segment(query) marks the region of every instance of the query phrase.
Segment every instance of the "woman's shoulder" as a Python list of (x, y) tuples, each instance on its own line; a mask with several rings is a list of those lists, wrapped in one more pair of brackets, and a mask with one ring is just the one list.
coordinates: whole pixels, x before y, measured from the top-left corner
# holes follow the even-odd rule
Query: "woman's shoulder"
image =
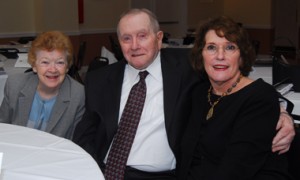
[(257, 91), (264, 93), (268, 93), (273, 92), (271, 93), (276, 93), (276, 89), (270, 84), (266, 82), (262, 79), (257, 79), (257, 80), (253, 82), (253, 89), (255, 89)]
[(271, 85), (261, 79), (257, 79), (243, 89), (241, 92), (244, 97), (249, 97), (257, 100), (260, 99), (272, 99), (277, 101), (278, 97), (278, 94), (275, 88)]
[(80, 83), (68, 75), (67, 74), (66, 79), (67, 81), (65, 82), (68, 82), (70, 87), (79, 89), (83, 89), (84, 88), (83, 84)]
[(85, 96), (84, 89), (83, 85), (78, 82), (71, 77), (67, 75), (65, 78), (65, 79), (60, 88), (59, 93), (57, 98), (60, 99), (62, 99), (62, 101), (71, 101), (72, 106), (76, 107), (79, 104), (83, 104), (85, 100)]
[(16, 80), (21, 81), (19, 80), (29, 79), (35, 76), (36, 76), (36, 74), (32, 72), (28, 72), (26, 73), (21, 73), (11, 74), (9, 75), (7, 80)]
[(68, 75), (67, 75), (65, 80), (63, 84), (63, 88), (65, 92), (66, 92), (66, 91), (71, 93), (70, 96), (75, 97), (75, 96), (82, 97), (84, 96), (84, 88), (83, 84), (80, 83)]
[(27, 85), (29, 84), (38, 82), (38, 78), (36, 74), (32, 72), (27, 72), (29, 73), (22, 73), (12, 74), (8, 76), (7, 80), (7, 84), (15, 86), (20, 86)]

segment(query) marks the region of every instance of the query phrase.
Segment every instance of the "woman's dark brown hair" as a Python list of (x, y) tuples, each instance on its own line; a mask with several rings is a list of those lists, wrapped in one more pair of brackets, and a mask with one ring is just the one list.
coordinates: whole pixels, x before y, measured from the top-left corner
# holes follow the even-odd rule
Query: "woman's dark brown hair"
[(205, 41), (205, 37), (208, 31), (214, 30), (219, 37), (225, 37), (229, 41), (235, 43), (239, 48), (241, 56), (242, 62), (239, 68), (243, 76), (248, 76), (251, 70), (256, 57), (255, 51), (246, 31), (241, 25), (237, 23), (230, 18), (225, 16), (221, 16), (208, 21), (201, 26), (199, 28), (196, 33), (196, 38), (194, 46), (192, 52), (191, 62), (194, 69), (202, 74), (202, 73), (206, 74), (204, 69), (202, 51), (206, 43)]

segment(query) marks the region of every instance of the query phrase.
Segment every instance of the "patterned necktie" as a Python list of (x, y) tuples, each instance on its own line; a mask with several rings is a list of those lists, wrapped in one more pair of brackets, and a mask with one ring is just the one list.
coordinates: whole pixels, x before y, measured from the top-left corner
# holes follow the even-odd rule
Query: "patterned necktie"
[(148, 74), (147, 70), (139, 73), (140, 78), (139, 82), (134, 85), (131, 90), (127, 101), (120, 120), (119, 126), (110, 150), (107, 160), (105, 171), (105, 176), (106, 180), (122, 180), (124, 177), (125, 169), (129, 153), (135, 136), (142, 112), (146, 96), (146, 86), (145, 79)]

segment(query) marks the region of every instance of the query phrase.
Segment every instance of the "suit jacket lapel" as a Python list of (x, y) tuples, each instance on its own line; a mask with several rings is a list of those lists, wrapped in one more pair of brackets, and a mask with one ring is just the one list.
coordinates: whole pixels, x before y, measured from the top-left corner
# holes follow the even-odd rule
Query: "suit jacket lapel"
[(107, 95), (105, 95), (105, 98), (109, 98), (105, 101), (103, 102), (108, 102), (105, 106), (105, 107), (108, 112), (107, 114), (111, 115), (111, 117), (106, 117), (106, 121), (108, 136), (108, 140), (112, 139), (116, 131), (117, 131), (119, 114), (120, 107), (120, 103), (122, 87), (123, 80), (124, 76), (124, 72), (126, 63), (126, 61), (121, 61), (113, 67), (114, 68), (109, 71), (106, 81), (107, 79)]
[(164, 92), (164, 104), (165, 122), (167, 133), (169, 132), (169, 128), (171, 127), (172, 120), (174, 119), (173, 115), (175, 110), (176, 102), (177, 101), (180, 90), (180, 86), (182, 79), (182, 72), (179, 67), (180, 63), (179, 63), (178, 59), (174, 58), (170, 59), (165, 57), (162, 53), (161, 61), (163, 80), (163, 84), (164, 84), (163, 88)]

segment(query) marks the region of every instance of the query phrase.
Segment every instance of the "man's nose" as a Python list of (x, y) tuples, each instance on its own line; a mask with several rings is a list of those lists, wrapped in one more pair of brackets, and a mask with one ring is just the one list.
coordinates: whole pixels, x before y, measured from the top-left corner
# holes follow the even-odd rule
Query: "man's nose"
[(134, 49), (137, 49), (139, 47), (139, 43), (138, 39), (134, 38), (132, 42), (132, 47), (130, 48)]

